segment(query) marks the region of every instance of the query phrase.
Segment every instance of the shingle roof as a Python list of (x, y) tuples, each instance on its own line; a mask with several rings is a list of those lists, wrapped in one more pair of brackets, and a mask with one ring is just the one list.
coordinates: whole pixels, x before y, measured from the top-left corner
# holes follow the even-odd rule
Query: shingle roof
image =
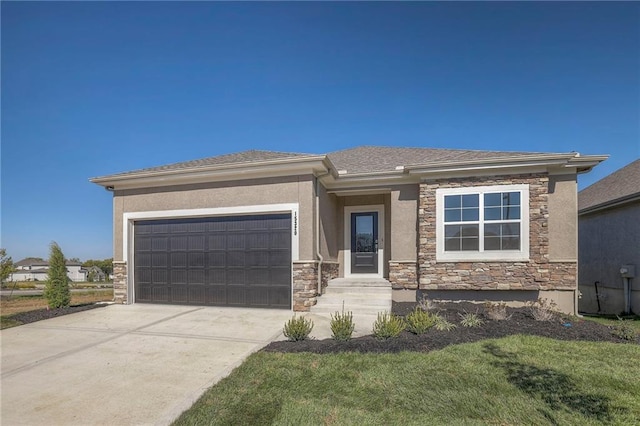
[(327, 156), (338, 170), (346, 170), (347, 174), (392, 171), (398, 166), (417, 165), (438, 162), (459, 161), (479, 159), (519, 157), (523, 155), (544, 154), (537, 152), (518, 152), (465, 150), (453, 149), (419, 148), (383, 147), (377, 146), (362, 146), (330, 153)]
[(191, 169), (209, 166), (250, 163), (274, 160), (278, 160), (290, 158), (312, 156), (317, 154), (296, 153), (271, 151), (251, 150), (239, 152), (183, 162), (174, 163), (166, 165), (141, 169), (109, 175), (109, 177), (117, 177), (131, 175), (146, 172), (155, 172)]
[(14, 266), (19, 267), (23, 266), (44, 265), (48, 265), (48, 261), (38, 258), (29, 257), (21, 260), (17, 262), (15, 262)]
[(638, 159), (579, 192), (578, 199), (578, 209), (581, 211), (617, 202), (636, 195), (640, 195), (640, 159)]

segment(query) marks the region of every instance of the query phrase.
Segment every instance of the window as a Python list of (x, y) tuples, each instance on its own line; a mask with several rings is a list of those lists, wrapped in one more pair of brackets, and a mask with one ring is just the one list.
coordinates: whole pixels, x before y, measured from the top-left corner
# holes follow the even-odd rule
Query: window
[(528, 235), (529, 225), (528, 203), (529, 199), (528, 185), (498, 185), (493, 186), (462, 188), (445, 188), (436, 190), (437, 220), (437, 261), (457, 261), (528, 260), (529, 252), (529, 239)]

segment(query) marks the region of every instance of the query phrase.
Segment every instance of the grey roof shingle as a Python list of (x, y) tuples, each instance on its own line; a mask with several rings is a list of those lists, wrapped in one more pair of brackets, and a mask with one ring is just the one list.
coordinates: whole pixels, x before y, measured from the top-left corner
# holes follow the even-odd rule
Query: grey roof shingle
[(430, 148), (412, 148), (369, 146), (361, 146), (354, 148), (329, 153), (328, 157), (338, 170), (346, 170), (348, 174), (393, 171), (399, 166), (416, 165), (438, 162), (461, 161), (468, 160), (519, 157), (523, 155), (544, 154), (537, 152), (522, 152), (488, 151)]
[[(346, 175), (364, 173), (375, 173), (393, 171), (399, 166), (413, 166), (460, 161), (504, 159), (515, 159), (530, 155), (551, 154), (539, 152), (493, 151), (429, 148), (414, 148), (371, 146), (362, 146), (333, 152), (325, 154), (338, 171), (347, 171)], [(324, 154), (316, 154), (251, 150), (241, 152), (160, 166), (135, 170), (92, 179), (98, 180), (108, 178), (125, 178), (142, 173), (156, 173), (195, 169), (202, 167), (242, 164), (248, 164), (256, 162), (273, 161), (295, 158), (312, 157), (322, 157)]]
[(640, 158), (598, 181), (578, 193), (578, 210), (581, 211), (593, 208), (599, 206), (603, 206), (636, 195), (640, 195)]
[(183, 170), (209, 166), (237, 164), (249, 163), (300, 157), (305, 157), (317, 155), (317, 154), (283, 152), (256, 150), (245, 151), (189, 161), (174, 163), (166, 165), (140, 169), (109, 175), (109, 177), (118, 177), (136, 174), (146, 172), (157, 172), (177, 170)]

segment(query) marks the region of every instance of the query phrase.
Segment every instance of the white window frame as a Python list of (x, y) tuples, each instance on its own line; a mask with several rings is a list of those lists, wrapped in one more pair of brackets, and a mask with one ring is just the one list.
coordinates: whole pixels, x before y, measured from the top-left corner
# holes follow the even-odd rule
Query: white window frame
[[(490, 261), (529, 261), (529, 185), (525, 184), (517, 185), (500, 185), (454, 188), (440, 188), (436, 190), (436, 262), (468, 262), (475, 261), (479, 262)], [(521, 250), (484, 250), (484, 193), (520, 192), (520, 213)], [(445, 213), (444, 204), (445, 196), (452, 195), (472, 195), (479, 194), (479, 220), (472, 222), (479, 224), (479, 251), (445, 251)]]

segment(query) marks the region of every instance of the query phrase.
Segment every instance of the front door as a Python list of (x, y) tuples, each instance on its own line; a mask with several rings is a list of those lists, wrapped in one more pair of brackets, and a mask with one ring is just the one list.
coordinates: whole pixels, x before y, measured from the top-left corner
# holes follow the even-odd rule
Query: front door
[(378, 212), (355, 212), (351, 214), (351, 273), (356, 274), (360, 273), (365, 274), (374, 274), (378, 273)]

